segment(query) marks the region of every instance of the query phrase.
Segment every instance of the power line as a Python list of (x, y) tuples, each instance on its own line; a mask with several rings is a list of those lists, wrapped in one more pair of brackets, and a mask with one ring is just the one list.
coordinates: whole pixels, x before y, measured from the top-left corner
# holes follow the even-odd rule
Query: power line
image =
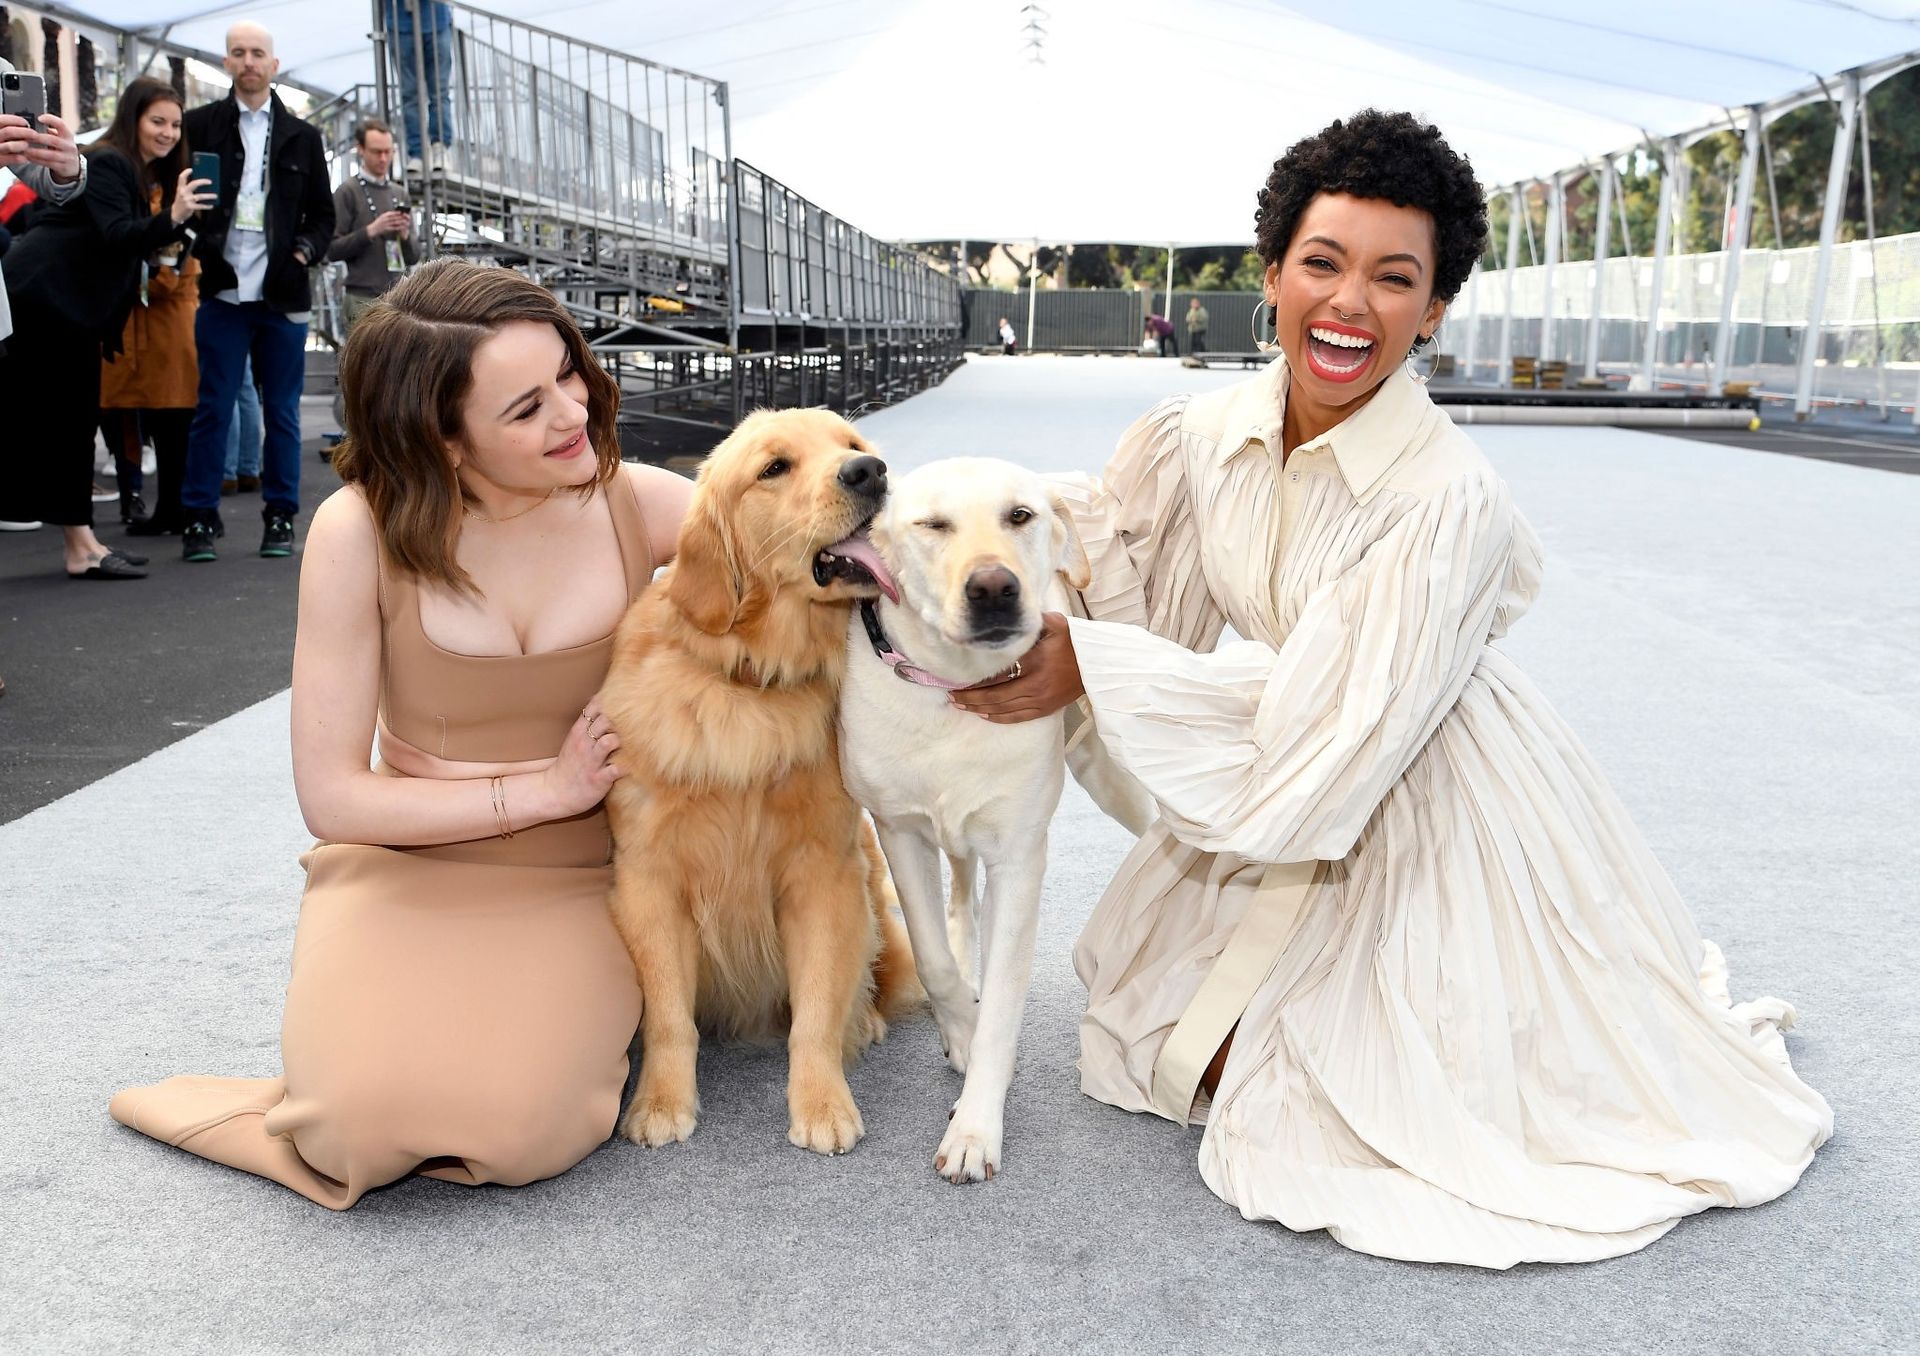
[(1797, 76), (1803, 72), (1803, 67), (1787, 62), (1711, 46), (1541, 12), (1516, 5), (1501, 3), (1497, 0), (1466, 0), (1476, 6), (1520, 15), (1542, 21), (1607, 33), (1640, 41), (1767, 65), (1792, 72)]

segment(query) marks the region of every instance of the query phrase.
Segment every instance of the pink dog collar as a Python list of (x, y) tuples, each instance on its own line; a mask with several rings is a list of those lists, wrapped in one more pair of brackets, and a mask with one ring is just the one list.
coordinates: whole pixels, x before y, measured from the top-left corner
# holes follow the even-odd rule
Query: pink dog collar
[(909, 658), (895, 649), (885, 635), (872, 600), (863, 599), (860, 604), (861, 616), (870, 642), (876, 654), (899, 679), (919, 685), (949, 691), (955, 691), (994, 686), (1022, 676), (1022, 666), (1017, 660), (1010, 668), (987, 679), (972, 683), (962, 683), (949, 680), (911, 662)]

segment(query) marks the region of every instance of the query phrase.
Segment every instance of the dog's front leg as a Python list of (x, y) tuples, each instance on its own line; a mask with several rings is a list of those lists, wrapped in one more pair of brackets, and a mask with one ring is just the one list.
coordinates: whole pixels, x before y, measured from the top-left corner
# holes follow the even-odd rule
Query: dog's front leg
[(789, 1140), (796, 1145), (826, 1154), (848, 1152), (864, 1134), (864, 1124), (846, 1081), (844, 1065), (847, 1027), (872, 955), (872, 921), (862, 860), (857, 852), (821, 847), (796, 851), (780, 864), (776, 920), (787, 972), (792, 1019), (789, 1037)]
[(621, 1133), (635, 1142), (654, 1147), (686, 1140), (696, 1126), (698, 1111), (696, 1072), (698, 1037), (696, 1022), (699, 938), (692, 915), (639, 852), (617, 870), (613, 915), (634, 960), (642, 995), (642, 1066), (635, 1095), (621, 1123)]
[(977, 1017), (976, 994), (961, 973), (950, 943), (940, 881), (940, 852), (919, 833), (876, 818), (876, 827), (901, 904), (921, 981), (930, 998), (945, 1055), (956, 1071), (966, 1073)]
[(987, 857), (982, 927), (984, 942), (978, 1028), (974, 1033), (967, 1079), (935, 1158), (937, 1171), (954, 1183), (992, 1178), (1000, 1167), (1005, 1103), (1013, 1072), (1017, 1043), (1029, 983), (1046, 858), (1046, 838), (1042, 834), (1037, 843), (1023, 844), (1018, 853)]

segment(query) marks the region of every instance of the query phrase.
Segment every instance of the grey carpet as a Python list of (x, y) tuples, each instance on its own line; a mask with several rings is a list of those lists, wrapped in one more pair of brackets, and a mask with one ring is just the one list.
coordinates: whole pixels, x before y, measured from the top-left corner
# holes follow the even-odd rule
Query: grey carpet
[[(1549, 545), (1548, 591), (1508, 643), (1589, 743), (1731, 965), (1736, 998), (1775, 993), (1799, 1005), (1795, 1064), (1834, 1103), (1839, 1131), (1794, 1192), (1767, 1207), (1694, 1216), (1644, 1252), (1602, 1264), (1493, 1273), (1387, 1262), (1240, 1217), (1206, 1192), (1193, 1166), (1198, 1134), (1101, 1106), (1077, 1094), (1071, 942), (1125, 843), (1072, 789), (1056, 823), (1046, 909), (1000, 1179), (957, 1189), (934, 1177), (930, 1159), (956, 1086), (925, 1016), (906, 1021), (853, 1072), (869, 1135), (851, 1156), (822, 1160), (785, 1144), (782, 1051), (744, 1046), (703, 1051), (703, 1120), (690, 1143), (655, 1152), (613, 1142), (564, 1177), (517, 1191), (408, 1180), (337, 1216), (269, 1184), (165, 1148), (108, 1121), (112, 1090), (175, 1072), (271, 1073), (305, 837), (291, 791), (282, 693), (0, 829), (0, 1350), (189, 1352), (958, 1351), (1836, 1352), (1920, 1350), (1914, 1291), (1915, 935), (1920, 738), (1912, 675), (1920, 661), (1919, 478), (1626, 432), (1494, 428), (1478, 433)], [(1005, 455), (1044, 468), (1097, 467), (1125, 423), (1163, 392), (1234, 379), (1140, 360), (977, 360), (939, 389), (864, 421), (896, 465), (961, 453)]]

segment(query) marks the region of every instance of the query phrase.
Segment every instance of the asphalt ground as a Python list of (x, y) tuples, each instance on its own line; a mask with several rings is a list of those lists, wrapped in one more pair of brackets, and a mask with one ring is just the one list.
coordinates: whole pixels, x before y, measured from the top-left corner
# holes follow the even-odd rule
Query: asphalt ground
[[(226, 530), (214, 564), (184, 563), (179, 537), (131, 538), (118, 521), (118, 503), (96, 503), (96, 531), (104, 543), (150, 557), (149, 578), (131, 581), (70, 580), (64, 573), (58, 528), (0, 533), (0, 676), (7, 688), (0, 705), (0, 824), (46, 804), (289, 686), (300, 557), (265, 559), (258, 556), (261, 500), (254, 494), (227, 498), (221, 507)], [(313, 509), (340, 484), (318, 451), (332, 425), (324, 401), (309, 400), (303, 410), (302, 507), (295, 531), (302, 542)]]
[(1908, 474), (1920, 474), (1920, 432), (1903, 421), (1885, 423), (1864, 419), (1835, 419), (1803, 424), (1771, 418), (1758, 431), (1705, 429), (1699, 430), (1662, 430), (1676, 437), (1758, 451), (1784, 454)]

